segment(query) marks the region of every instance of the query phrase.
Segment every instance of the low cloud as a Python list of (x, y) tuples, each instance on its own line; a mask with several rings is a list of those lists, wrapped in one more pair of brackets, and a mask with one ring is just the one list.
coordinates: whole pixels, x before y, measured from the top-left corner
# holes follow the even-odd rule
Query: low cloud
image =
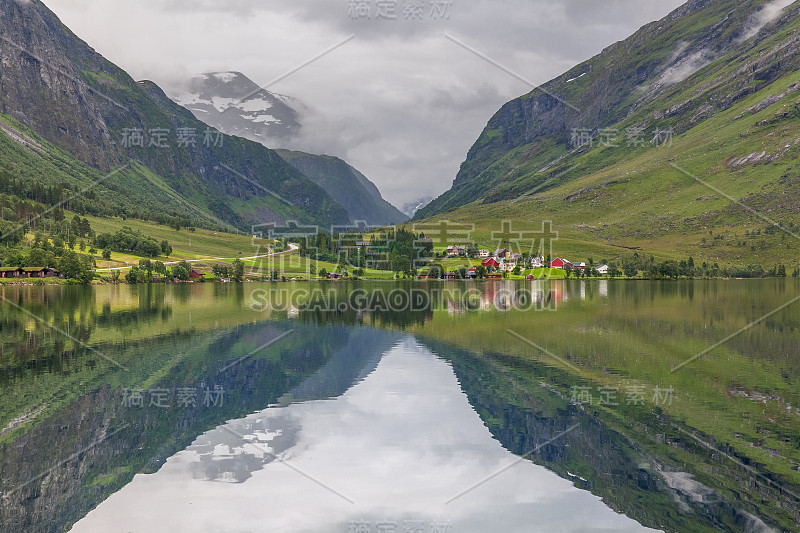
[(789, 5), (793, 4), (797, 0), (774, 0), (764, 5), (756, 12), (751, 16), (745, 26), (745, 30), (741, 40), (742, 42), (754, 36), (764, 27), (778, 18)]

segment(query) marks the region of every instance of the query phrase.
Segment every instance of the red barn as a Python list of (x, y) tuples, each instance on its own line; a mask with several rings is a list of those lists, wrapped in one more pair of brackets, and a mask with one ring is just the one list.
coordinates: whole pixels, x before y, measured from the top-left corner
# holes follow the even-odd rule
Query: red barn
[(550, 267), (553, 268), (565, 269), (566, 268), (571, 268), (571, 264), (569, 261), (556, 257), (551, 263)]

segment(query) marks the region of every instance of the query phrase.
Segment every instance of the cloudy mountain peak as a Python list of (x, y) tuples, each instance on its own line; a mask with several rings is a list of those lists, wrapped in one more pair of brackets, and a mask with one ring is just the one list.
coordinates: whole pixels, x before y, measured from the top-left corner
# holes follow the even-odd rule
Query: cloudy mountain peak
[(256, 141), (281, 141), (294, 137), (301, 129), (296, 110), (291, 105), (298, 105), (294, 98), (273, 93), (260, 87), (242, 73), (234, 71), (224, 71), (201, 74), (192, 78), (182, 92), (173, 96), (173, 100), (190, 110), (199, 119), (223, 132)]

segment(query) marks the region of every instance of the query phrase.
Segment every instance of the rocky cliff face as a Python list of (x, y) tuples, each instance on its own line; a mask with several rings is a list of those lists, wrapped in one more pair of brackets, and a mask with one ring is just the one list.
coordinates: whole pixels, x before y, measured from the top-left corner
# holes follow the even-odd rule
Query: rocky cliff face
[[(218, 218), (244, 229), (255, 223), (291, 219), (328, 224), (347, 221), (347, 213), (322, 190), (268, 149), (258, 144), (233, 137), (205, 134), (208, 127), (172, 101), (153, 82), (136, 82), (123, 71), (102, 57), (72, 33), (38, 0), (0, 0), (0, 113), (12, 117), (45, 139), (103, 173), (136, 160), (159, 176), (173, 190), (168, 193), (148, 183), (136, 184), (150, 189), (154, 196), (171, 194), (194, 205), (211, 219)], [(131, 143), (131, 135), (140, 132), (143, 138)], [(274, 193), (284, 198), (288, 203), (276, 201)], [(243, 202), (250, 204), (243, 210), (240, 206)]]
[(646, 25), (631, 37), (608, 47), (602, 53), (531, 92), (504, 105), (491, 119), (480, 137), (471, 149), (450, 190), (417, 213), (416, 218), (431, 216), (477, 201), (488, 203), (514, 198), (533, 189), (547, 189), (555, 166), (569, 166), (569, 160), (587, 152), (573, 142), (577, 130), (594, 137), (604, 128), (616, 128), (624, 133), (629, 128), (641, 128), (649, 134), (654, 127), (671, 128), (677, 136), (799, 67), (800, 36), (788, 31), (796, 20), (799, 9), (788, 0), (692, 0), (660, 21)]

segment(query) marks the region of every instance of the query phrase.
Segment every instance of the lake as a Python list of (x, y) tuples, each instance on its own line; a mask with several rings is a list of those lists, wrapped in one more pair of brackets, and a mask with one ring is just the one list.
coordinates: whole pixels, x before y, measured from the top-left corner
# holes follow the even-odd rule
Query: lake
[(344, 282), (253, 284), (106, 285), (93, 287), (2, 287), (0, 451), (0, 531), (150, 532), (154, 531), (431, 532), (529, 531), (793, 531), (800, 517), (800, 280), (658, 281), (586, 280), (458, 282)]

